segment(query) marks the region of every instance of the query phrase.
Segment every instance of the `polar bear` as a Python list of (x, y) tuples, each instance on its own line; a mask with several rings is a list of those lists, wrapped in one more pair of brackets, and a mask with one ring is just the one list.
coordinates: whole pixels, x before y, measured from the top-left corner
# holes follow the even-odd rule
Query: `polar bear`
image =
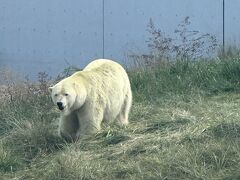
[(52, 87), (49, 87), (53, 101), (60, 111), (59, 135), (67, 141), (75, 141), (77, 140), (85, 135), (93, 134), (100, 130), (102, 122), (109, 122), (116, 119), (121, 125), (128, 125), (128, 117), (132, 102), (132, 93), (129, 79), (127, 73), (121, 65), (111, 60), (103, 59), (96, 59), (89, 64), (81, 71), (79, 71), (68, 77), (62, 80)]

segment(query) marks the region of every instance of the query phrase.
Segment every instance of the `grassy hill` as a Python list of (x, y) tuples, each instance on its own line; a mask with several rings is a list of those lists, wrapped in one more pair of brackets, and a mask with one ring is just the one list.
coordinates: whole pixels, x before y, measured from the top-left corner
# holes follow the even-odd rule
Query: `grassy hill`
[(40, 86), (36, 89), (27, 83), (27, 88), (20, 86), (11, 86), (4, 91), (7, 97), (1, 99), (0, 108), (0, 179), (45, 179), (49, 180), (72, 179), (172, 179), (240, 179), (240, 97), (239, 93), (240, 85), (240, 58), (195, 61), (181, 60), (174, 63), (163, 64), (152, 69), (133, 70), (129, 72), (134, 97), (134, 101), (130, 116), (130, 123), (128, 127), (121, 128), (114, 124), (104, 125), (101, 132), (94, 136), (72, 144), (65, 143), (57, 135), (58, 112), (53, 105), (49, 96), (46, 91), (46, 81), (40, 79)]

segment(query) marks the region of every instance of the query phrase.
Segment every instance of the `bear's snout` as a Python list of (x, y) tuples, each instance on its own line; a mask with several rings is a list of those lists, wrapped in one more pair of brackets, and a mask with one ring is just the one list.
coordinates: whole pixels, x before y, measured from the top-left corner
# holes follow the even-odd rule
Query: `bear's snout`
[(62, 102), (57, 102), (57, 107), (58, 105), (59, 110), (63, 110), (64, 109), (63, 104)]

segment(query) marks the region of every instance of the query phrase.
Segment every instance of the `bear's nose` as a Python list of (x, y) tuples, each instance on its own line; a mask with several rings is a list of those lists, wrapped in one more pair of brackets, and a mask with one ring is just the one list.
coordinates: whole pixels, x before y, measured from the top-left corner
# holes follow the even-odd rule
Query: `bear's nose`
[(57, 102), (57, 105), (60, 110), (63, 110), (64, 109), (63, 104), (62, 102)]

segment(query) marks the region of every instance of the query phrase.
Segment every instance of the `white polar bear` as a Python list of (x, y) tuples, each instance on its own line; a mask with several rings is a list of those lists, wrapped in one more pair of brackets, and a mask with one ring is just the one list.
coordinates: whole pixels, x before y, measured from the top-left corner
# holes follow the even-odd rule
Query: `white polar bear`
[(121, 125), (128, 125), (128, 117), (132, 102), (132, 95), (129, 78), (123, 67), (119, 64), (113, 61), (105, 59), (98, 59), (89, 64), (81, 71), (75, 73), (69, 77), (62, 80), (52, 87), (49, 88), (54, 104), (57, 105), (60, 111), (60, 117), (59, 132), (61, 137), (68, 141), (75, 141), (84, 135), (87, 135), (95, 133), (100, 130), (101, 124), (104, 121), (108, 122), (117, 119)]

